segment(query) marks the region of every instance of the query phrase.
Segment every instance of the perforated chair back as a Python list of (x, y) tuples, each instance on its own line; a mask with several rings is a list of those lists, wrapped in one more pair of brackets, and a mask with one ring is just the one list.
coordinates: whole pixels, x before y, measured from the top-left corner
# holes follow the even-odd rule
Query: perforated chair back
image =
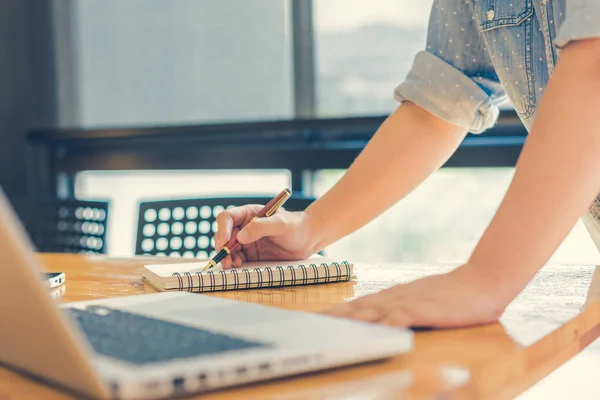
[[(272, 197), (223, 197), (219, 198), (199, 198), (141, 202), (139, 206), (139, 212), (135, 255), (163, 255), (175, 257), (203, 258), (212, 257), (215, 251), (214, 235), (217, 229), (216, 216), (225, 209), (248, 204), (266, 204)], [(283, 207), (289, 211), (302, 211), (313, 202), (313, 198), (291, 196)]]
[(43, 252), (104, 254), (108, 251), (106, 243), (109, 209), (109, 202), (102, 201), (47, 199), (42, 200), (36, 199), (21, 199), (13, 201), (14, 207), (28, 232), (37, 251)]

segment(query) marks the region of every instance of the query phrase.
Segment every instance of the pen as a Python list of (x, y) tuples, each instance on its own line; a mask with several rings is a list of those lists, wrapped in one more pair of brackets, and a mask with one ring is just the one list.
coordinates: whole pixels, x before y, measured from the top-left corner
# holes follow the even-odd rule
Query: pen
[[(291, 196), (291, 192), (289, 189), (285, 189), (266, 204), (252, 219), (259, 218), (268, 217), (274, 214), (287, 200)], [(202, 271), (215, 267), (218, 263), (237, 249), (240, 244), (235, 237), (232, 237), (207, 264)]]

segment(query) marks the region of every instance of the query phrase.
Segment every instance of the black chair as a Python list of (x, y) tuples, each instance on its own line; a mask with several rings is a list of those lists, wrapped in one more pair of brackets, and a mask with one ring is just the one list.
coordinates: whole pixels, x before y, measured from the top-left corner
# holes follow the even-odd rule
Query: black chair
[[(213, 238), (217, 229), (216, 216), (225, 209), (246, 204), (266, 204), (272, 197), (232, 197), (181, 199), (140, 202), (139, 211), (135, 255), (158, 255), (206, 258), (211, 257), (215, 251)], [(301, 211), (307, 208), (314, 200), (313, 198), (299, 197), (292, 195), (282, 207), (289, 211)]]
[(107, 250), (106, 238), (109, 207), (109, 202), (70, 199), (66, 200), (60, 199), (18, 199), (13, 201), (13, 205), (32, 241), (37, 251), (44, 252), (73, 253), (106, 254)]

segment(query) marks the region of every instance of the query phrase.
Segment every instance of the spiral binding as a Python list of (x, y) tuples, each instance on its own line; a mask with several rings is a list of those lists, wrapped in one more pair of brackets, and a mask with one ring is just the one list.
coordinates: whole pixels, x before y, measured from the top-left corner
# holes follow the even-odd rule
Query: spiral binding
[(249, 269), (242, 269), (242, 272), (244, 272), (246, 277), (246, 289), (249, 289), (251, 286), (250, 278), (250, 274), (248, 270)]
[(227, 275), (227, 274), (224, 270), (220, 270), (219, 272), (222, 277), (222, 284), (224, 287), (228, 286)]
[(204, 282), (201, 275), (201, 272), (196, 272), (197, 278), (198, 276), (199, 286), (199, 291), (202, 292), (204, 288)]
[(339, 264), (336, 262), (331, 263), (336, 267), (337, 277), (337, 278), (338, 283), (341, 279), (341, 270)]
[(296, 277), (296, 272), (293, 266), (288, 266), (287, 269), (289, 269), (291, 272), (292, 277), (292, 281), (296, 281), (297, 280)]
[[(320, 283), (322, 278), (325, 283), (347, 281), (351, 279), (350, 264), (346, 261), (342, 261), (343, 268), (337, 261), (330, 264), (322, 263), (319, 266), (324, 268), (325, 273), (324, 277), (320, 276), (320, 269), (317, 265), (312, 263), (307, 267), (301, 264), (296, 267), (289, 265), (285, 268), (290, 271), (291, 277), (291, 282), (306, 285), (310, 283), (315, 284)], [(274, 268), (268, 267), (262, 269), (258, 268), (254, 268), (253, 272), (256, 272), (257, 280), (253, 282), (251, 280), (250, 270), (245, 268), (241, 270), (245, 278), (245, 283), (244, 288), (249, 289), (253, 287), (259, 288), (279, 286), (285, 286), (286, 281), (285, 276), (285, 270), (281, 265)], [(210, 281), (208, 291), (213, 291), (217, 290), (217, 284), (214, 271), (203, 272), (199, 271), (194, 273), (198, 281), (198, 286), (194, 286), (194, 278), (190, 272), (184, 272), (183, 274), (176, 272), (171, 275), (178, 279), (178, 287), (179, 291), (187, 291), (191, 292), (197, 289), (201, 292), (205, 290), (205, 283), (203, 277), (208, 276)], [(228, 272), (224, 270), (218, 271), (221, 279), (220, 289), (225, 289), (231, 286), (235, 290), (242, 288), (239, 271), (237, 269), (233, 269)], [(313, 279), (309, 282), (308, 268), (312, 269), (313, 273)], [(263, 273), (266, 269), (268, 276), (268, 282), (263, 279)], [(297, 273), (297, 269), (302, 270), (302, 276), (299, 280)], [(279, 271), (278, 281), (275, 277), (274, 271)], [(333, 266), (335, 269), (335, 277), (331, 274)], [(233, 283), (228, 279), (233, 275)], [(184, 276), (188, 284), (184, 286)], [(344, 268), (345, 273), (341, 273)]]
[(316, 265), (314, 264), (309, 265), (313, 268), (314, 274), (314, 284), (318, 283), (319, 275), (319, 271)]
[(214, 291), (216, 288), (216, 282), (214, 278), (214, 273), (213, 271), (209, 271), (207, 272), (210, 277), (211, 283), (211, 291)]
[(325, 267), (326, 275), (326, 283), (329, 283), (331, 275), (330, 274), (330, 270), (329, 265), (322, 263), (321, 262), (321, 266)]
[(267, 271), (269, 275), (269, 287), (272, 287), (274, 282), (272, 270), (271, 268), (266, 268)]
[(179, 273), (175, 272), (172, 276), (176, 276), (178, 280), (179, 284), (179, 289), (180, 291), (183, 290), (183, 281), (181, 275)]
[(262, 270), (259, 268), (258, 268), (253, 269), (257, 272), (258, 278), (258, 284), (260, 288), (262, 285)]
[(184, 274), (188, 279), (188, 292), (191, 292), (193, 288), (193, 281), (190, 273), (188, 272), (184, 273)]
[(284, 271), (282, 267), (281, 266), (277, 266), (276, 269), (280, 271), (280, 286), (283, 286), (284, 280)]
[(346, 272), (347, 280), (350, 280), (352, 278), (351, 275), (350, 266), (348, 262), (346, 261), (343, 262), (343, 263), (346, 269)]
[(234, 289), (238, 289), (239, 287), (239, 278), (238, 271), (235, 269), (233, 269), (231, 270), (234, 276)]
[(299, 267), (302, 271), (303, 275), (302, 282), (303, 285), (307, 284), (308, 276), (308, 274), (305, 266), (301, 264)]

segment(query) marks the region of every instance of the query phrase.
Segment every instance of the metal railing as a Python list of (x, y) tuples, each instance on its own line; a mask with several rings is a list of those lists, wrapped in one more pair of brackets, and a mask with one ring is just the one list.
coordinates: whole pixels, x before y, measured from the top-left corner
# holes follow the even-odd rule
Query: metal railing
[[(38, 168), (48, 169), (47, 186), (52, 192), (61, 181), (65, 197), (72, 197), (75, 174), (81, 171), (108, 170), (286, 169), (292, 173), (292, 190), (309, 195), (303, 177), (306, 172), (322, 169), (345, 169), (351, 164), (384, 120), (385, 116), (364, 117), (246, 122), (182, 126), (87, 129), (40, 129), (29, 132), (28, 139), (44, 164)], [(489, 167), (514, 166), (528, 133), (514, 111), (503, 111), (496, 126), (479, 135), (469, 134), (444, 167)]]

